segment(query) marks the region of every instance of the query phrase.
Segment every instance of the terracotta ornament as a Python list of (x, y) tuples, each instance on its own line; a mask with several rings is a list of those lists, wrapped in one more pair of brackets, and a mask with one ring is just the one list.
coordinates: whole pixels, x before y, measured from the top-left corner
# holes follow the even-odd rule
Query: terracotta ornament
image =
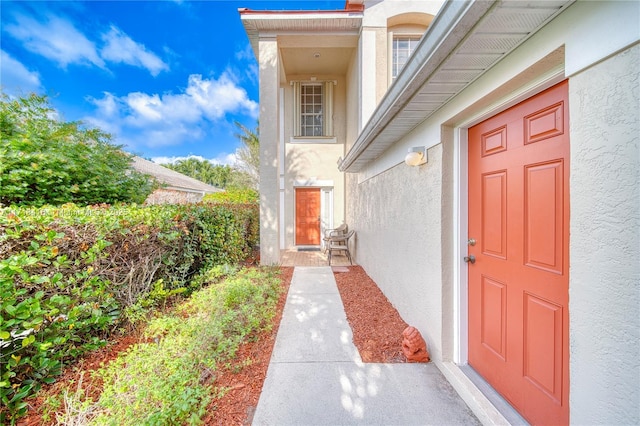
[(402, 346), (403, 352), (408, 361), (413, 362), (429, 362), (429, 354), (427, 350), (426, 343), (419, 332), (415, 327), (409, 326), (403, 332), (403, 342)]

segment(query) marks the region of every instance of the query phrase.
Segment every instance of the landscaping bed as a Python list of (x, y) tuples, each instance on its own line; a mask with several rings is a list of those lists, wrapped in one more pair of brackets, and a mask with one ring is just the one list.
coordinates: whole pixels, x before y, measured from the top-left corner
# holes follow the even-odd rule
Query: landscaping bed
[[(283, 267), (280, 274), (282, 290), (277, 303), (276, 313), (271, 320), (271, 326), (245, 340), (237, 349), (235, 357), (215, 372), (215, 378), (203, 378), (211, 381), (211, 386), (227, 389), (224, 394), (212, 399), (207, 406), (203, 424), (245, 425), (250, 423), (258, 402), (267, 371), (293, 270)], [(361, 267), (349, 267), (347, 272), (336, 272), (335, 276), (349, 322), (353, 330), (354, 342), (365, 362), (407, 362), (402, 353), (402, 332), (407, 325), (382, 293)], [(55, 395), (59, 395), (66, 389), (77, 389), (78, 383), (82, 382), (82, 391), (94, 398), (99, 396), (102, 384), (100, 378), (92, 373), (111, 362), (135, 343), (144, 342), (145, 338), (139, 335), (124, 337), (99, 350), (86, 355), (75, 365), (67, 369), (59, 382), (43, 390), (37, 397), (30, 400), (29, 415), (17, 424), (26, 425), (56, 424), (55, 413), (45, 406)]]

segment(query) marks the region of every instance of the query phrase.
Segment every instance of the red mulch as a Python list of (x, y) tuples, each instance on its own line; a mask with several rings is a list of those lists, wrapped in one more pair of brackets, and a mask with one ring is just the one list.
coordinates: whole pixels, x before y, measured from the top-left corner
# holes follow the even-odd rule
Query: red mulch
[[(353, 330), (354, 342), (364, 362), (402, 363), (407, 361), (402, 352), (402, 332), (407, 326), (391, 304), (361, 267), (353, 266), (348, 268), (348, 272), (335, 272), (335, 276), (349, 322)], [(222, 398), (215, 400), (210, 404), (205, 424), (216, 425), (250, 425), (262, 389), (294, 268), (282, 267), (283, 286), (284, 290), (279, 300), (277, 313), (271, 331), (261, 333), (256, 339), (241, 346), (234, 361), (229, 368), (217, 372), (214, 386), (231, 388)], [(70, 383), (78, 383), (82, 374), (83, 386), (92, 398), (99, 396), (101, 383), (89, 373), (107, 364), (130, 346), (139, 341), (136, 336), (130, 335), (122, 338), (102, 349), (91, 353), (66, 370), (57, 382), (44, 388), (37, 397), (30, 400), (30, 410), (28, 416), (18, 422), (19, 426), (44, 425), (41, 409), (46, 396), (58, 393)], [(244, 365), (250, 359), (249, 365)], [(54, 418), (50, 424), (54, 424)]]
[(353, 340), (360, 353), (363, 362), (378, 363), (403, 363), (407, 361), (402, 351), (402, 332), (408, 326), (378, 287), (360, 266), (353, 266), (345, 273), (335, 272), (334, 274), (345, 309), (348, 321), (353, 331)]

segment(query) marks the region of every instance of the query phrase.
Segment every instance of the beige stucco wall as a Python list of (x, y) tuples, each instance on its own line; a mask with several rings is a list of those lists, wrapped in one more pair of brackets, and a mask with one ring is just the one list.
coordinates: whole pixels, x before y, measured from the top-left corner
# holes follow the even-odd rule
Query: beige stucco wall
[(326, 188), (330, 186), (322, 183), (328, 181), (332, 182), (333, 210), (333, 223), (327, 223), (322, 226), (328, 228), (339, 226), (344, 220), (345, 198), (344, 175), (338, 171), (335, 165), (338, 158), (344, 154), (344, 144), (295, 144), (287, 143), (286, 148), (286, 168), (285, 191), (285, 248), (292, 248), (296, 245), (295, 240), (295, 187), (315, 187)]
[[(391, 50), (388, 25), (390, 19), (406, 16), (399, 21), (404, 23), (409, 22), (413, 19), (423, 19), (415, 17), (416, 13), (435, 16), (441, 7), (443, 0), (387, 0), (383, 1), (366, 1), (358, 53), (362, 64), (361, 85), (361, 117), (359, 131), (364, 126), (386, 93), (391, 83), (390, 74), (391, 61), (389, 57)], [(414, 33), (419, 34), (423, 32), (424, 28), (420, 26), (408, 26), (404, 25), (404, 32), (410, 32), (412, 27)]]
[[(319, 81), (336, 81), (333, 90), (333, 127), (335, 139), (335, 143), (311, 143), (307, 142), (299, 143), (292, 139), (293, 131), (293, 90), (290, 84), (283, 85), (284, 101), (284, 125), (285, 155), (283, 160), (285, 164), (284, 201), (284, 222), (285, 244), (283, 248), (295, 248), (295, 188), (303, 186), (327, 188), (326, 182), (332, 182), (333, 210), (333, 223), (324, 223), (323, 227), (330, 228), (340, 225), (345, 220), (345, 195), (344, 174), (337, 169), (337, 160), (344, 155), (347, 123), (347, 96), (345, 77), (341, 75), (313, 75)], [(309, 80), (311, 76), (307, 75), (290, 75), (289, 80)]]
[(388, 19), (397, 15), (408, 14), (418, 12), (430, 14), (435, 16), (440, 9), (444, 1), (440, 0), (392, 0), (378, 1), (374, 0), (372, 1), (365, 1), (365, 14), (363, 20), (363, 27), (386, 27)]
[(279, 83), (279, 66), (277, 44), (276, 37), (262, 37), (259, 42), (260, 116), (260, 181), (259, 185), (260, 195), (260, 241), (261, 263), (266, 265), (278, 263), (280, 259), (279, 232), (279, 178), (278, 171), (279, 149), (278, 139), (279, 133), (278, 107), (279, 101), (278, 91)]
[(572, 77), (569, 82), (570, 125), (571, 131), (571, 232), (570, 253), (571, 419), (574, 424), (640, 424), (640, 134), (640, 46), (636, 45)]
[(345, 79), (346, 83), (345, 92), (345, 115), (346, 119), (345, 128), (345, 154), (351, 148), (357, 137), (361, 128), (361, 112), (360, 107), (361, 93), (361, 89), (359, 85), (361, 69), (361, 59), (360, 54), (361, 48), (359, 45), (356, 49), (348, 67)]

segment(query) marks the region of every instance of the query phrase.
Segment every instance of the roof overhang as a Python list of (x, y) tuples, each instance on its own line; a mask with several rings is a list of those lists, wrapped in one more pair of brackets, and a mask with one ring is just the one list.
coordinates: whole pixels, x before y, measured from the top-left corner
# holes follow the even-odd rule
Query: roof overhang
[(324, 34), (329, 33), (340, 34), (359, 33), (362, 22), (363, 13), (358, 7), (351, 10), (319, 11), (257, 11), (240, 7), (238, 11), (256, 57), (258, 59), (258, 41), (260, 35), (270, 35), (274, 36), (286, 34)]
[(392, 145), (410, 132), (557, 15), (575, 0), (493, 1), (474, 0), (470, 1), (450, 1), (444, 4), (404, 68), (387, 92), (352, 146), (338, 166), (342, 172), (359, 172), (368, 164), (376, 159)]

